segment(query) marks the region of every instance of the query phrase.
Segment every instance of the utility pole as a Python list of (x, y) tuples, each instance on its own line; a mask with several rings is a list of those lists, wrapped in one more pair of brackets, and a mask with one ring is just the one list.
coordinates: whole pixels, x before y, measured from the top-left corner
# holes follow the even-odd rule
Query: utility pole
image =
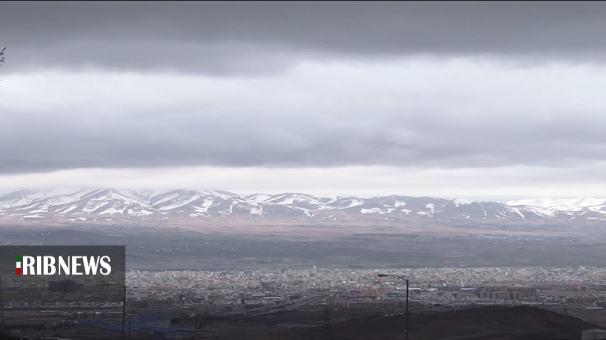
[[(123, 290), (123, 304), (122, 319), (122, 323), (121, 336), (123, 340), (124, 338), (124, 333), (126, 309), (126, 286), (122, 286)], [(130, 326), (129, 327), (130, 329)]]
[(395, 277), (399, 279), (404, 280), (406, 283), (406, 302), (405, 309), (406, 307), (405, 318), (405, 340), (409, 340), (409, 283), (409, 279), (399, 275), (379, 274), (376, 276), (381, 277)]

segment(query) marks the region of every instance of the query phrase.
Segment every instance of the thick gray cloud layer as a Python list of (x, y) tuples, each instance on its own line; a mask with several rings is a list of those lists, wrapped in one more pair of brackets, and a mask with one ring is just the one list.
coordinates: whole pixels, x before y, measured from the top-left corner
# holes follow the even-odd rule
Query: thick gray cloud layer
[(360, 58), (395, 57), (403, 55), (504, 55), (539, 59), (602, 60), (605, 56), (606, 4), (600, 3), (415, 3), (411, 2), (297, 3), (177, 3), (171, 2), (127, 3), (35, 3), (7, 2), (0, 4), (0, 27), (3, 33), (3, 44), (10, 46), (14, 70), (32, 66), (73, 68), (98, 67), (120, 70), (176, 70), (184, 72), (200, 72), (220, 75), (262, 73), (280, 70), (302, 59)]
[(605, 114), (606, 101), (601, 89), (606, 88), (606, 3), (364, 3), (119, 3), (28, 3), (4, 2), (0, 4), (0, 45), (7, 45), (6, 63), (0, 69), (0, 173), (23, 173), (75, 168), (108, 168), (206, 165), (210, 166), (317, 167), (357, 165), (386, 165), (449, 168), (516, 166), (564, 167), (606, 159)]

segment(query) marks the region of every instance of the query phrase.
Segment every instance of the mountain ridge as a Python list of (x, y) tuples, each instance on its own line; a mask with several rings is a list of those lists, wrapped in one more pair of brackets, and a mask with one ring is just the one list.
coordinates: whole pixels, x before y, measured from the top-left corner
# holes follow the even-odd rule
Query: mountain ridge
[(9, 219), (33, 220), (57, 219), (81, 221), (103, 217), (109, 220), (113, 217), (130, 218), (159, 218), (163, 219), (175, 217), (200, 219), (209, 218), (255, 218), (282, 219), (297, 218), (315, 221), (341, 221), (355, 218), (364, 220), (383, 219), (405, 220), (426, 219), (449, 221), (505, 221), (515, 222), (532, 221), (593, 222), (606, 220), (606, 199), (585, 198), (512, 200), (505, 202), (493, 202), (396, 195), (374, 197), (350, 196), (317, 196), (301, 193), (264, 194), (260, 193), (242, 195), (221, 190), (136, 190), (106, 189), (78, 189), (22, 190), (0, 193), (0, 218)]

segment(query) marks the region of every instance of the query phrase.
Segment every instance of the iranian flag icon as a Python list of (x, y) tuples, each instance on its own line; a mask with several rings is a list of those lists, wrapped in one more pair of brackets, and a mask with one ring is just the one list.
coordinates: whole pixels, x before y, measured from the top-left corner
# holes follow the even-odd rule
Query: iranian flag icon
[(16, 256), (16, 273), (17, 275), (21, 275), (21, 270), (22, 257), (20, 256)]

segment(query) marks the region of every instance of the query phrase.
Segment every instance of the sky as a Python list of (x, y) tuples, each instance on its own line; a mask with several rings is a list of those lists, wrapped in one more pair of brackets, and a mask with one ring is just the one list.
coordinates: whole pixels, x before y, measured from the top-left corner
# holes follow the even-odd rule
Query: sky
[(603, 2), (447, 2), (251, 2), (4, 2), (0, 2), (0, 47), (6, 46), (5, 61), (0, 67), (0, 190), (90, 187), (137, 189), (218, 189), (244, 193), (299, 192), (322, 195), (403, 195), (502, 201), (520, 198), (569, 197), (606, 197), (606, 7)]

